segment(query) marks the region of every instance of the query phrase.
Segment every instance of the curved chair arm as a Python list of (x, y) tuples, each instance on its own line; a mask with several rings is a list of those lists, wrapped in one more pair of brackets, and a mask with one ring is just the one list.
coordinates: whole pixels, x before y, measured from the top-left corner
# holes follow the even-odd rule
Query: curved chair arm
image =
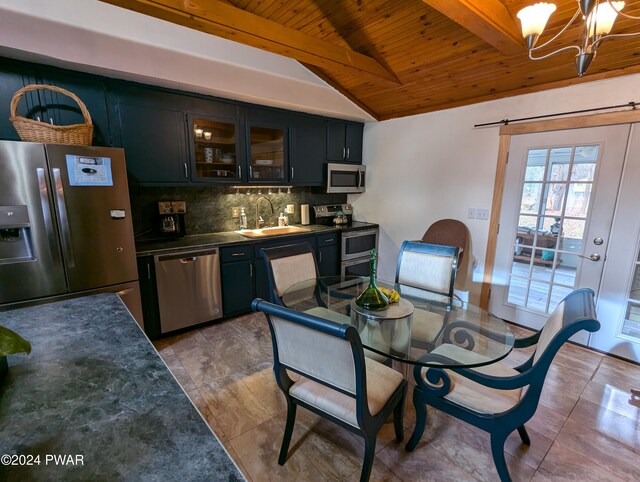
[[(507, 377), (498, 377), (481, 373), (469, 368), (452, 368), (451, 365), (455, 365), (456, 361), (448, 357), (437, 354), (426, 354), (419, 359), (424, 362), (427, 360), (432, 363), (440, 363), (443, 365), (449, 365), (451, 370), (473, 381), (488, 387), (497, 389), (508, 390), (520, 388), (530, 385), (534, 381), (529, 370), (518, 375)], [(422, 366), (416, 366), (414, 369), (414, 376), (418, 384), (418, 378), (422, 378), (421, 373)], [(442, 372), (443, 369), (435, 368), (436, 371)], [(428, 368), (427, 376), (432, 369)], [(433, 389), (433, 387), (428, 388)]]
[(460, 329), (453, 334), (453, 341), (457, 344), (461, 346), (465, 343), (469, 345), (466, 347), (470, 350), (474, 349), (475, 343), (471, 335), (466, 330), (473, 332), (473, 334), (477, 334), (499, 342), (504, 340), (504, 335), (487, 329), (465, 321), (463, 320), (455, 320), (449, 323), (448, 323), (443, 332), (443, 342), (452, 343), (451, 335), (454, 329)]
[(540, 336), (540, 331), (526, 337), (520, 338), (516, 338), (514, 342), (514, 348), (523, 348), (527, 347), (532, 346), (538, 343)]
[(451, 391), (451, 381), (450, 377), (443, 369), (437, 368), (429, 368), (426, 373), (426, 381), (422, 374), (423, 367), (417, 364), (414, 368), (414, 378), (417, 386), (422, 390), (435, 396), (444, 396)]

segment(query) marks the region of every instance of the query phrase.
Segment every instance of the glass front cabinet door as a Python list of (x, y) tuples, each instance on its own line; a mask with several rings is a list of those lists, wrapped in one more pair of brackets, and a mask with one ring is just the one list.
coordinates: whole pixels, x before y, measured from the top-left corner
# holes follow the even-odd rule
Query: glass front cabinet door
[(238, 145), (238, 124), (236, 120), (189, 114), (188, 119), (190, 128), (192, 172), (192, 180), (208, 182), (238, 182), (242, 177), (242, 161)]
[(255, 125), (249, 123), (248, 127), (249, 165), (249, 181), (254, 183), (275, 182), (281, 182), (287, 180), (286, 171), (287, 147), (287, 128), (283, 126), (277, 126)]

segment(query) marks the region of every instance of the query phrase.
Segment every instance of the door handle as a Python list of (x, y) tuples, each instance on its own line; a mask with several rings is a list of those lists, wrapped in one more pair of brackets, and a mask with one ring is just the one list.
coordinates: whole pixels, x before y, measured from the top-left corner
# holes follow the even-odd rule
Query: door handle
[(53, 168), (52, 171), (54, 180), (56, 195), (56, 204), (60, 225), (62, 243), (67, 266), (71, 268), (76, 266), (71, 245), (71, 237), (65, 200), (64, 189), (61, 174), (59, 168)]
[(187, 257), (189, 258), (184, 258), (180, 259), (180, 263), (185, 264), (193, 263), (193, 262), (197, 261), (197, 257)]
[(581, 258), (588, 259), (595, 262), (599, 261), (601, 259), (601, 255), (595, 253), (588, 256), (581, 255), (577, 255)]
[(55, 243), (55, 237), (49, 204), (48, 189), (45, 177), (45, 170), (42, 168), (37, 168), (36, 171), (38, 180), (40, 196), (41, 207), (47, 235), (50, 244)]

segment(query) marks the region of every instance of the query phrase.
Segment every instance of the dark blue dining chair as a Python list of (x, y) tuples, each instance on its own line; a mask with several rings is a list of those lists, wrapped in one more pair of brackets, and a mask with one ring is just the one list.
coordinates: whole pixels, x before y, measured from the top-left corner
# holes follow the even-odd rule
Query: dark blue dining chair
[[(511, 481), (504, 455), (504, 444), (507, 438), (516, 429), (524, 445), (530, 445), (530, 440), (524, 425), (535, 414), (546, 375), (556, 353), (570, 337), (582, 330), (594, 332), (601, 326), (596, 317), (593, 291), (589, 289), (579, 289), (566, 296), (549, 317), (542, 330), (528, 337), (516, 340), (514, 347), (521, 348), (536, 345), (536, 350), (526, 362), (514, 369), (499, 362), (476, 368), (462, 369), (414, 368), (416, 384), (413, 394), (413, 402), (416, 408), (417, 416), (415, 429), (405, 448), (409, 451), (415, 449), (423, 434), (426, 422), (426, 410), (422, 409), (425, 403), (490, 433), (492, 454), (497, 471), (502, 481)], [(483, 356), (453, 344), (442, 344), (426, 356), (432, 362), (448, 363), (452, 358), (481, 363)]]
[[(303, 313), (256, 298), (252, 304), (252, 310), (266, 314), (271, 334), (274, 353), (274, 370), (276, 381), (285, 396), (287, 404), (287, 420), (278, 462), (282, 466), (286, 461), (295, 421), (297, 405), (303, 407), (364, 438), (365, 454), (360, 478), (361, 482), (369, 480), (374, 458), (377, 434), (392, 412), (397, 442), (403, 440), (402, 420), (407, 387), (407, 382), (400, 373), (374, 360), (365, 357), (360, 337), (355, 327)], [(296, 373), (299, 377), (295, 381), (291, 379), (288, 372)]]
[[(436, 346), (448, 319), (450, 313), (459, 256), (460, 248), (455, 246), (438, 245), (416, 241), (404, 241), (399, 254), (396, 272), (396, 283), (400, 284), (400, 295), (410, 300), (413, 288), (430, 291), (442, 295), (439, 303), (443, 305), (443, 309), (440, 314), (433, 311), (420, 309), (418, 304), (413, 315), (412, 341), (415, 345), (431, 350)], [(439, 301), (434, 297), (434, 303)]]
[[(282, 296), (292, 285), (308, 280), (315, 280), (319, 275), (316, 258), (309, 244), (305, 242), (283, 246), (261, 249), (260, 254), (264, 261), (269, 287), (269, 301), (283, 306)], [(315, 283), (311, 283), (308, 291), (300, 290), (300, 295), (314, 297), (315, 289)]]

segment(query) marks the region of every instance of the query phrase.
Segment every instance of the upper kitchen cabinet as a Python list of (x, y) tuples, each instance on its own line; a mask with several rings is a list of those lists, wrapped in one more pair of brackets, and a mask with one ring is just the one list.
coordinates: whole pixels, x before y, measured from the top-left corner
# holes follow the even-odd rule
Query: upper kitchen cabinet
[(290, 129), (291, 146), (289, 160), (291, 185), (322, 186), (326, 184), (324, 177), (326, 175), (324, 167), (326, 160), (326, 119), (298, 115), (293, 117)]
[(246, 108), (245, 113), (246, 136), (248, 173), (247, 180), (253, 183), (276, 183), (288, 181), (290, 177), (288, 171), (289, 137), (289, 125), (287, 116), (279, 112), (266, 109)]
[[(20, 140), (18, 135), (12, 124), (9, 120), (10, 114), (10, 104), (14, 93), (21, 88), (35, 82), (36, 73), (31, 64), (12, 61), (0, 57), (0, 109), (2, 109), (2, 115), (0, 115), (0, 139), (5, 140)], [(32, 91), (25, 94), (20, 101), (17, 107), (17, 115), (29, 118), (35, 119), (39, 117), (43, 118), (37, 91)]]
[(191, 176), (187, 158), (185, 113), (182, 109), (182, 96), (157, 90), (141, 88), (133, 85), (124, 85), (115, 88), (109, 92), (109, 104), (111, 109), (114, 144), (124, 148), (126, 152), (127, 167), (130, 183), (154, 185), (173, 184), (171, 185), (188, 184)]
[(189, 113), (187, 117), (189, 144), (189, 152), (191, 164), (191, 177), (194, 182), (223, 183), (238, 183), (242, 179), (246, 162), (243, 145), (244, 137), (238, 117), (237, 105), (208, 101), (201, 101), (197, 110), (204, 113)]
[(329, 120), (327, 123), (327, 161), (345, 162), (358, 164), (362, 164), (363, 136), (363, 124), (336, 120)]
[[(74, 93), (85, 105), (91, 116), (93, 125), (93, 145), (102, 146), (114, 146), (110, 134), (105, 85), (102, 81), (94, 77), (85, 76), (81, 74), (70, 74), (66, 71), (62, 71), (55, 69), (47, 69), (40, 72), (38, 78), (38, 83), (60, 87)], [(43, 113), (43, 120), (58, 125), (66, 125), (81, 124), (85, 122), (83, 115), (78, 104), (70, 97), (61, 93), (43, 89), (38, 91)]]

